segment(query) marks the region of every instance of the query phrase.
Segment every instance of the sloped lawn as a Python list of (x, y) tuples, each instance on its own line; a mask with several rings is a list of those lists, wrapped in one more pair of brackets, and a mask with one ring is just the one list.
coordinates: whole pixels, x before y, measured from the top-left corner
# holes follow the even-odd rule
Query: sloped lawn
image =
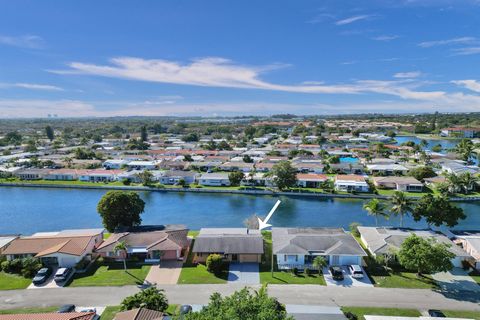
[(0, 272), (0, 290), (7, 290), (24, 289), (28, 287), (31, 283), (31, 279), (25, 278), (19, 275), (2, 272)]

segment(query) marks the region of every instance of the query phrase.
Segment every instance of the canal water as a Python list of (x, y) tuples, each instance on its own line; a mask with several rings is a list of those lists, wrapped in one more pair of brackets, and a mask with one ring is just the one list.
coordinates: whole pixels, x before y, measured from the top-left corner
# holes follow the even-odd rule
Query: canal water
[[(25, 188), (16, 187), (0, 187), (0, 235), (16, 233), (27, 234), (42, 231), (52, 231), (70, 228), (88, 228), (101, 227), (101, 220), (96, 210), (96, 205), (106, 190)], [(278, 198), (270, 196), (261, 196), (226, 194), (211, 194), (160, 192), (140, 192), (141, 196), (146, 202), (145, 212), (142, 214), (143, 224), (186, 224), (192, 231), (204, 227), (242, 227), (245, 219), (254, 213), (265, 216)], [(291, 226), (340, 227), (348, 228), (350, 222), (358, 222), (364, 225), (375, 225), (375, 220), (362, 209), (363, 200), (343, 199), (325, 199), (301, 197), (281, 197), (282, 203), (270, 221), (275, 226), (287, 227)], [(480, 229), (480, 203), (459, 203), (468, 216), (457, 228), (472, 229)], [(399, 220), (394, 217), (389, 220), (379, 219), (380, 226), (398, 226)], [(423, 222), (415, 223), (411, 218), (406, 218), (403, 225), (413, 227), (426, 227)]]

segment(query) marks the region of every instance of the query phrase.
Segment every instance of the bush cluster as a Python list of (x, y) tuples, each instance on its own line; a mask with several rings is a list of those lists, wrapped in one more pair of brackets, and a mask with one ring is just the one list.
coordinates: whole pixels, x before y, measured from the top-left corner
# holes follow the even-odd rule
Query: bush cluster
[(32, 258), (25, 258), (21, 259), (14, 259), (10, 261), (6, 260), (0, 263), (0, 270), (8, 273), (12, 273), (22, 275), (23, 277), (30, 278), (34, 276), (42, 267), (42, 265), (38, 259)]

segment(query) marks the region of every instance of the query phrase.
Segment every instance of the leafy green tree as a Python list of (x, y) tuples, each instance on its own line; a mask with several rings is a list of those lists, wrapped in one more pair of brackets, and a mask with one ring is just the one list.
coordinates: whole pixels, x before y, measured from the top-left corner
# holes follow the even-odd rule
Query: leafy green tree
[(444, 243), (439, 243), (431, 238), (422, 238), (412, 233), (402, 244), (400, 249), (397, 254), (400, 264), (407, 269), (416, 271), (418, 275), (435, 273), (438, 272), (444, 272), (452, 269), (453, 266), (451, 261), (456, 255), (449, 251), (448, 245)]
[(124, 311), (142, 307), (149, 309), (158, 311), (163, 312), (168, 308), (168, 301), (164, 293), (163, 289), (160, 290), (155, 287), (150, 287), (124, 299), (121, 304), (121, 310)]
[(183, 156), (183, 160), (187, 162), (193, 162), (194, 160), (190, 154), (187, 154)]
[(144, 212), (145, 202), (139, 197), (138, 193), (129, 191), (108, 191), (100, 200), (97, 206), (97, 210), (102, 218), (104, 227), (110, 232), (114, 232), (117, 227), (123, 226), (127, 227), (140, 225), (141, 221), (140, 215)]
[(186, 314), (185, 320), (271, 320), (293, 320), (292, 316), (288, 316), (284, 306), (275, 298), (269, 297), (265, 286), (252, 294), (247, 287), (239, 291), (234, 292), (231, 296), (223, 297), (217, 292), (211, 295), (209, 304), (200, 311)]
[(422, 197), (416, 204), (412, 212), (412, 216), (415, 221), (425, 220), (429, 226), (434, 225), (438, 227), (444, 225), (451, 227), (457, 225), (459, 220), (464, 220), (466, 216), (461, 208), (453, 205), (449, 201), (448, 197), (443, 195), (435, 196), (428, 194)]
[(252, 139), (254, 136), (256, 132), (256, 128), (252, 126), (248, 126), (244, 129), (244, 133), (245, 135), (248, 139)]
[(146, 170), (143, 170), (143, 171), (137, 174), (137, 175), (141, 182), (143, 186), (149, 186), (152, 184), (153, 180), (153, 175), (150, 171)]
[(184, 188), (188, 188), (189, 186), (189, 185), (186, 181), (185, 179), (181, 179), (178, 181), (178, 185), (179, 185)]
[(218, 254), (211, 254), (207, 257), (206, 261), (206, 265), (207, 269), (210, 273), (218, 274), (222, 271), (224, 263), (223, 260), (222, 256)]
[(367, 211), (369, 215), (374, 217), (375, 219), (376, 226), (378, 226), (378, 217), (381, 217), (388, 218), (388, 214), (385, 212), (386, 208), (385, 204), (380, 200), (378, 198), (374, 198), (369, 201), (363, 205), (363, 209)]
[(475, 149), (473, 142), (469, 139), (462, 139), (456, 146), (454, 149), (455, 152), (458, 153), (463, 161), (470, 162), (474, 154), (474, 147)]
[(418, 167), (409, 171), (409, 175), (420, 181), (421, 181), (426, 178), (436, 177), (436, 174), (432, 168), (431, 167), (423, 166), (422, 167)]
[(395, 216), (399, 216), (400, 218), (400, 227), (403, 227), (403, 219), (407, 214), (413, 210), (413, 205), (412, 201), (408, 198), (404, 192), (400, 191), (396, 191), (390, 200), (392, 205), (391, 210), (391, 212), (393, 212)]
[(47, 138), (51, 141), (55, 140), (54, 139), (54, 131), (50, 125), (47, 125), (45, 129), (46, 131)]
[(148, 134), (146, 126), (145, 125), (141, 127), (141, 136), (140, 138), (142, 142), (146, 142), (148, 139)]
[(230, 173), (229, 173), (228, 177), (231, 185), (234, 186), (239, 186), (241, 182), (244, 178), (244, 173), (240, 171), (234, 171)]
[(289, 161), (281, 161), (272, 167), (272, 175), (274, 176), (273, 181), (276, 186), (281, 190), (284, 190), (292, 187), (296, 185), (297, 181), (296, 174), (296, 170)]
[(199, 137), (197, 133), (193, 132), (183, 136), (182, 139), (183, 141), (188, 142), (194, 142), (199, 141)]
[(248, 155), (244, 155), (242, 159), (243, 159), (243, 162), (248, 163), (252, 163), (254, 162), (252, 158)]

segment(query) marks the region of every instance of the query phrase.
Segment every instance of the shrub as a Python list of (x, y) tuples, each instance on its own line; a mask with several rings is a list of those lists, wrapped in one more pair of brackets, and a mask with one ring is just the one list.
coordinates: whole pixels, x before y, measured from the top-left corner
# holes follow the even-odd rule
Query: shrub
[(356, 315), (350, 312), (346, 312), (345, 314), (344, 312), (345, 317), (350, 320), (356, 320), (359, 318)]
[(294, 267), (292, 270), (292, 273), (296, 276), (298, 273), (298, 268)]
[(127, 186), (131, 184), (131, 180), (129, 179), (125, 179), (127, 178), (123, 179), (122, 180), (122, 184)]
[(155, 287), (150, 287), (131, 296), (127, 297), (122, 301), (121, 306), (121, 311), (130, 310), (136, 308), (144, 307), (149, 309), (164, 312), (168, 307), (168, 301), (164, 293), (164, 290), (160, 290)]
[(0, 269), (4, 271), (5, 272), (10, 272), (10, 261), (4, 261), (0, 263), (1, 268)]
[(42, 267), (42, 265), (38, 259), (32, 258), (26, 258), (21, 260), (22, 268), (20, 272), (21, 275), (27, 278), (30, 278), (34, 276)]
[(89, 265), (90, 262), (91, 261), (85, 258), (84, 258), (76, 264), (75, 269), (79, 270), (83, 270), (84, 269)]
[(304, 272), (306, 276), (310, 276), (312, 273), (310, 269), (309, 268), (305, 268)]
[(221, 272), (223, 265), (223, 260), (221, 255), (217, 254), (211, 254), (207, 257), (206, 264), (207, 270), (212, 273), (217, 274)]

